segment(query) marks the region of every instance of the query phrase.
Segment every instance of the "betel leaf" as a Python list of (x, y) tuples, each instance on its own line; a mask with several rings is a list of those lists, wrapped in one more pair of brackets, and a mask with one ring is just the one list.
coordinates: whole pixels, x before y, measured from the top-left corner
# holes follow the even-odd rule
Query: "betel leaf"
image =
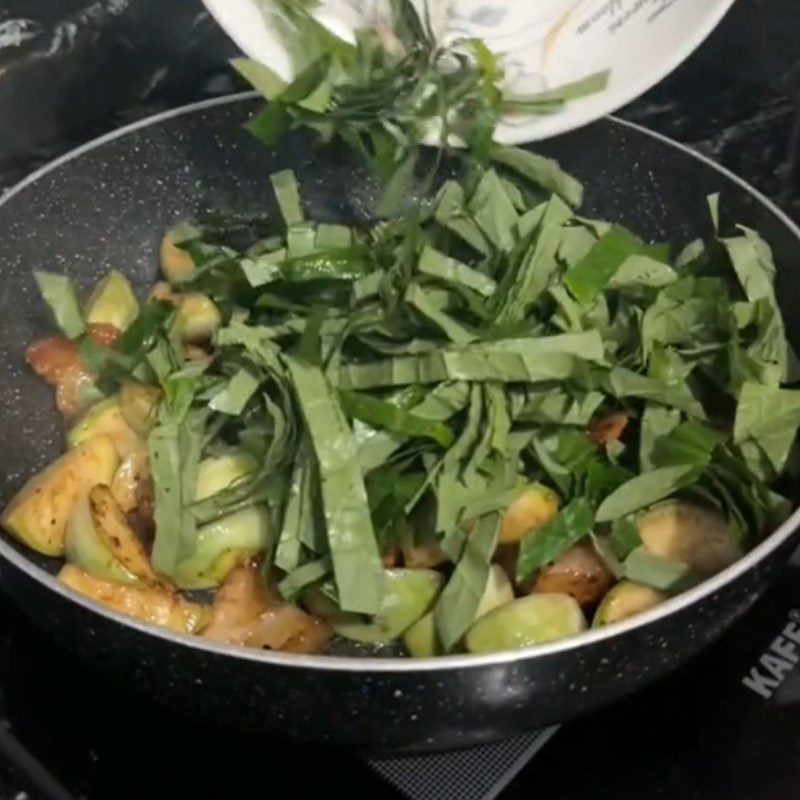
[(473, 531), (467, 536), (458, 562), (434, 609), (434, 618), (437, 632), (444, 647), (449, 651), (458, 643), (474, 620), (477, 610), (486, 588), (491, 562), (499, 535), (500, 517), (499, 513), (490, 513), (478, 520)]
[(577, 207), (581, 205), (583, 197), (583, 188), (580, 183), (561, 169), (557, 162), (521, 148), (494, 145), (491, 150), (491, 156), (494, 161), (508, 168), (547, 190), (552, 192), (560, 197), (572, 207)]
[(160, 335), (164, 333), (170, 326), (175, 313), (175, 308), (170, 302), (152, 300), (142, 307), (138, 316), (122, 335), (115, 348), (120, 352), (127, 355), (140, 355), (151, 349)]
[(302, 552), (302, 535), (311, 518), (313, 511), (309, 508), (310, 500), (310, 482), (312, 478), (310, 447), (308, 441), (303, 439), (295, 456), (292, 474), (284, 507), (280, 533), (274, 559), (277, 566), (286, 572), (290, 572), (297, 568), (300, 563)]
[(624, 561), (633, 550), (642, 544), (641, 537), (637, 526), (633, 520), (628, 518), (623, 517), (613, 521), (608, 539), (609, 545), (617, 558)]
[(487, 256), (491, 253), (491, 247), (475, 221), (466, 209), (464, 190), (456, 181), (447, 181), (441, 188), (434, 211), (434, 220), (457, 236), (477, 252)]
[(581, 362), (604, 363), (605, 357), (600, 334), (596, 331), (526, 339), (512, 339), (468, 345), (461, 348), (450, 348), (423, 355), (385, 359), (375, 362), (342, 366), (339, 371), (338, 384), (341, 389), (364, 389), (412, 384), (436, 383), (448, 380), (515, 382), (532, 383), (569, 378), (576, 373)]
[(518, 422), (533, 422), (541, 424), (548, 424), (584, 427), (588, 425), (606, 398), (601, 392), (595, 391), (569, 393), (550, 389), (539, 390), (517, 391), (512, 394), (512, 415)]
[(215, 411), (234, 416), (241, 414), (250, 399), (255, 393), (259, 386), (259, 379), (249, 370), (243, 367), (236, 372), (217, 394), (213, 396), (209, 402), (209, 407)]
[(545, 113), (562, 108), (566, 101), (582, 97), (602, 91), (607, 87), (610, 74), (610, 70), (602, 70), (579, 79), (532, 94), (522, 94), (504, 93), (502, 100), (503, 110), (516, 112)]
[(671, 385), (685, 383), (695, 367), (696, 363), (680, 355), (674, 348), (656, 344), (650, 354), (648, 366), (648, 376), (655, 379)]
[(295, 568), (282, 579), (278, 585), (278, 589), (285, 600), (293, 601), (307, 588), (324, 580), (331, 574), (332, 566), (330, 557), (324, 555), (323, 557), (306, 563)]
[(672, 406), (700, 419), (704, 419), (706, 415), (702, 406), (692, 393), (691, 388), (685, 383), (667, 383), (635, 372), (623, 367), (614, 367), (608, 375), (608, 381), (611, 394), (618, 398), (634, 397), (655, 402), (667, 406)]
[(614, 227), (602, 236), (597, 241), (583, 259), (568, 270), (564, 277), (564, 282), (576, 299), (583, 304), (589, 304), (606, 287), (629, 257), (641, 253), (643, 246), (641, 240), (623, 227)]
[(56, 324), (68, 338), (73, 339), (84, 333), (85, 325), (79, 302), (77, 288), (74, 281), (64, 276), (42, 271), (38, 271), (33, 274), (42, 297), (49, 308)]
[(419, 157), (415, 154), (406, 157), (402, 163), (397, 167), (389, 180), (384, 187), (375, 213), (378, 218), (391, 218), (398, 217), (409, 204), (413, 196), (416, 182), (416, 171)]
[(192, 398), (193, 390), (183, 381), (172, 398), (161, 404), (157, 424), (148, 438), (149, 454), (154, 487), (155, 535), (151, 559), (154, 568), (163, 575), (172, 577), (181, 561), (191, 553), (196, 525), (191, 506), (194, 500), (196, 479), (208, 409), (187, 410)]
[(258, 92), (268, 100), (273, 100), (283, 92), (286, 87), (286, 83), (268, 67), (258, 62), (243, 58), (234, 58), (230, 63), (243, 78)]
[[(430, 421), (444, 422), (466, 407), (469, 401), (469, 386), (464, 383), (454, 382), (452, 383), (442, 383), (433, 388), (418, 404), (413, 405), (408, 409), (416, 417)], [(364, 474), (386, 462), (404, 442), (405, 438), (388, 430), (379, 430), (365, 425), (357, 437), (359, 460)]]
[(585, 498), (576, 498), (563, 508), (554, 519), (530, 532), (521, 542), (516, 568), (516, 580), (519, 585), (533, 575), (535, 571), (552, 562), (591, 532), (594, 521), (591, 506)]
[(596, 447), (584, 432), (573, 428), (564, 428), (559, 430), (541, 433), (534, 436), (531, 443), (536, 459), (549, 478), (565, 496), (574, 496), (589, 465), (596, 456)]
[(720, 225), (719, 202), (720, 204), (720, 193), (716, 192), (707, 196), (707, 201), (712, 222), (713, 229), (715, 234), (718, 234)]
[(610, 289), (649, 288), (662, 288), (676, 282), (679, 278), (678, 274), (668, 264), (647, 255), (633, 254), (623, 261), (607, 284)]
[(299, 189), (296, 177), (292, 170), (284, 170), (270, 175), (272, 187), (287, 228), (304, 223), (305, 217), (302, 208)]
[(500, 285), (494, 299), (496, 304), (495, 322), (500, 325), (519, 322), (524, 319), (530, 308), (545, 291), (558, 268), (556, 255), (562, 236), (562, 227), (557, 224), (545, 224), (542, 228), (533, 245), (524, 256), (516, 272), (509, 271), (506, 278)]
[(455, 344), (467, 344), (475, 340), (478, 336), (446, 313), (435, 307), (424, 290), (417, 283), (412, 283), (408, 287), (404, 296), (405, 302), (414, 308), (437, 327)]
[(516, 244), (515, 233), (518, 217), (516, 210), (499, 177), (494, 171), (490, 170), (484, 173), (469, 203), (469, 208), (477, 224), (487, 239), (497, 250), (509, 252)]
[(664, 592), (675, 593), (686, 589), (702, 580), (702, 576), (683, 563), (658, 556), (650, 552), (645, 547), (641, 546), (636, 548), (629, 554), (624, 563), (625, 579)]
[(358, 460), (357, 445), (335, 392), (320, 369), (285, 356), (284, 360), (292, 381), (296, 397), (305, 421), (318, 464), (325, 521), (334, 573), (341, 609), (373, 615), (379, 610), (382, 593), (383, 572), (368, 507), (367, 496)]
[(762, 298), (756, 301), (734, 303), (731, 307), (732, 318), (739, 335), (733, 337), (729, 345), (730, 363), (730, 386), (737, 393), (743, 383), (750, 380), (777, 386), (783, 381), (796, 382), (798, 373), (798, 361), (787, 340), (779, 309), (770, 298)]
[(401, 436), (430, 438), (445, 449), (454, 442), (454, 435), (448, 426), (443, 423), (424, 418), (390, 403), (366, 394), (351, 392), (341, 392), (340, 399), (345, 413), (351, 417)]
[(726, 285), (718, 278), (683, 278), (661, 290), (655, 301), (644, 314), (641, 335), (645, 353), (649, 353), (655, 343), (693, 346), (699, 343), (718, 343), (726, 337), (728, 329), (727, 306), (728, 293)]
[(688, 420), (678, 425), (669, 432), (663, 434), (655, 441), (651, 456), (653, 467), (662, 467), (693, 464), (703, 469), (708, 465), (716, 448), (726, 442), (727, 434), (695, 420)]
[(496, 291), (496, 282), (489, 276), (427, 245), (421, 254), (418, 266), (420, 272), (432, 277), (473, 290), (486, 297), (490, 297)]
[(659, 440), (673, 431), (681, 421), (681, 414), (679, 410), (661, 406), (648, 402), (641, 419), (640, 432), (640, 469), (644, 472), (654, 468), (653, 455), (654, 450)]
[(606, 497), (597, 510), (596, 518), (600, 522), (609, 522), (646, 507), (666, 498), (695, 481), (702, 470), (696, 464), (683, 464), (681, 465), (657, 468), (632, 478)]
[(734, 425), (734, 441), (741, 445), (751, 443), (757, 446), (767, 457), (776, 473), (783, 469), (800, 426), (800, 390), (783, 389), (747, 382), (741, 388)]
[(768, 245), (755, 231), (742, 227), (743, 236), (719, 239), (728, 253), (732, 265), (741, 286), (749, 300), (753, 301), (763, 298), (774, 298), (774, 280), (776, 271), (771, 251)]

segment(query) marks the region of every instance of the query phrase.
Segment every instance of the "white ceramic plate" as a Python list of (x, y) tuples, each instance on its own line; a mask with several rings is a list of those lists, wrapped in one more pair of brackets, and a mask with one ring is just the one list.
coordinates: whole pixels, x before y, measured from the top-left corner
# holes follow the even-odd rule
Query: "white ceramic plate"
[[(441, 38), (480, 37), (503, 60), (508, 86), (518, 92), (537, 92), (578, 80), (599, 71), (610, 70), (608, 87), (602, 92), (569, 102), (563, 109), (551, 115), (504, 118), (495, 137), (504, 143), (520, 143), (545, 138), (579, 127), (621, 107), (653, 86), (689, 56), (716, 26), (735, 0), (426, 0), (436, 36)], [(203, 0), (208, 9), (248, 57), (268, 65), (285, 80), (292, 78), (292, 65), (280, 38), (270, 27), (262, 8), (266, 0)], [(350, 41), (355, 28), (376, 24), (387, 17), (389, 0), (320, 0), (317, 17), (336, 34)], [(421, 8), (425, 0), (413, 0)]]

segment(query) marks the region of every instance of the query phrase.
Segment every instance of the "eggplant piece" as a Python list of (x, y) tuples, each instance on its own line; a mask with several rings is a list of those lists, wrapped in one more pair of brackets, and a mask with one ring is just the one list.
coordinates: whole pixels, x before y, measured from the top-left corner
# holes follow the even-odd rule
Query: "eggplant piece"
[(542, 568), (536, 577), (533, 587), (533, 592), (544, 593), (569, 594), (583, 607), (596, 606), (614, 583), (614, 577), (591, 544), (584, 543), (572, 547), (552, 563)]
[(127, 278), (117, 270), (113, 270), (99, 282), (91, 294), (84, 307), (84, 317), (87, 325), (109, 325), (121, 332), (125, 331), (139, 315), (139, 303)]
[(142, 437), (147, 437), (155, 424), (163, 392), (157, 387), (146, 384), (130, 382), (123, 385), (120, 391), (119, 398), (120, 409), (123, 417), (129, 427)]
[(110, 487), (115, 500), (125, 514), (133, 511), (143, 503), (143, 498), (146, 494), (152, 505), (152, 481), (149, 462), (149, 454), (145, 448), (132, 451), (121, 463), (115, 474)]
[(436, 656), (442, 654), (444, 650), (438, 636), (435, 623), (434, 612), (430, 611), (414, 623), (403, 635), (403, 642), (410, 656), (414, 658), (423, 658)]
[(679, 562), (704, 573), (713, 574), (729, 566), (742, 556), (742, 551), (732, 531), (724, 517), (716, 511), (680, 501), (666, 501), (637, 516), (636, 522), (644, 547), (652, 554), (671, 561)]
[(489, 653), (518, 649), (575, 635), (586, 629), (586, 621), (579, 605), (572, 596), (564, 594), (533, 594), (498, 607), (474, 622), (465, 636), (466, 649), (474, 654)]
[(220, 585), (232, 570), (247, 563), (265, 550), (271, 539), (271, 529), (269, 512), (262, 504), (242, 509), (199, 527), (197, 531), (192, 554), (180, 563), (176, 571), (175, 579), (178, 586), (183, 589), (207, 589)]
[(667, 599), (666, 595), (652, 588), (628, 581), (621, 581), (608, 592), (598, 608), (593, 621), (593, 627), (597, 627), (610, 624), (624, 620), (655, 607)]
[(146, 584), (156, 586), (168, 586), (167, 582), (156, 573), (150, 562), (148, 554), (142, 542), (128, 523), (125, 514), (116, 502), (109, 487), (105, 485), (99, 485), (92, 488), (88, 495), (89, 508), (95, 529), (100, 539), (114, 557), (123, 564), (125, 568)]
[(513, 586), (504, 569), (499, 564), (493, 564), (490, 568), (486, 587), (477, 608), (475, 618), (477, 619), (499, 606), (513, 601), (515, 597)]
[(147, 447), (144, 439), (129, 426), (122, 412), (119, 396), (115, 396), (102, 401), (91, 408), (81, 418), (70, 430), (67, 436), (69, 446), (73, 447), (90, 438), (102, 434), (109, 436), (113, 442), (121, 460), (126, 458), (131, 452)]
[[(185, 589), (197, 589), (212, 588), (221, 584), (234, 569), (247, 563), (267, 548), (272, 536), (269, 513), (264, 505), (253, 505), (223, 516), (197, 528), (193, 550), (177, 567), (175, 579), (179, 587)], [(222, 456), (206, 459), (198, 466), (195, 500), (204, 500), (229, 488), (256, 469), (256, 462), (251, 456), (240, 451), (236, 451)]]
[[(442, 654), (444, 650), (439, 640), (435, 624), (434, 613), (431, 611), (421, 618), (408, 629), (403, 636), (404, 643), (410, 655), (415, 658), (430, 657)], [(515, 597), (513, 587), (503, 567), (497, 564), (493, 564), (490, 569), (486, 587), (476, 611), (476, 620), (498, 607), (512, 602)]]
[(65, 554), (67, 561), (75, 565), (88, 574), (112, 582), (133, 585), (142, 585), (140, 579), (126, 568), (112, 553), (100, 538), (95, 527), (87, 497), (77, 503), (68, 521), (65, 536)]
[(195, 271), (194, 261), (188, 252), (178, 247), (176, 242), (180, 240), (179, 232), (182, 225), (167, 232), (162, 240), (159, 252), (161, 269), (164, 276), (170, 283), (178, 283), (190, 277)]
[(199, 293), (192, 293), (179, 296), (177, 316), (182, 342), (194, 344), (209, 341), (219, 328), (222, 321), (221, 314), (215, 303), (206, 295)]
[(142, 587), (124, 585), (103, 580), (88, 574), (72, 564), (66, 564), (59, 573), (58, 577), (60, 581), (77, 592), (104, 606), (142, 621), (185, 633), (196, 633), (205, 625), (209, 617), (209, 610), (207, 606), (187, 601), (179, 595), (168, 591), (160, 587), (146, 586)]
[(531, 531), (549, 522), (557, 515), (559, 508), (559, 498), (552, 490), (535, 482), (525, 489), (511, 504), (503, 516), (499, 540), (500, 544), (518, 543)]
[(235, 484), (257, 469), (257, 462), (252, 456), (241, 450), (233, 450), (222, 455), (205, 459), (199, 464), (197, 474), (195, 499), (199, 501), (210, 497), (230, 488)]
[(323, 619), (277, 598), (266, 587), (259, 569), (251, 564), (233, 570), (214, 597), (209, 624), (203, 631), (203, 636), (216, 641), (233, 644), (299, 653), (315, 653), (321, 651), (333, 634), (329, 624)]
[(119, 456), (111, 438), (106, 435), (98, 435), (85, 440), (63, 455), (40, 473), (30, 479), (10, 502), (0, 518), (0, 523), (15, 537), (36, 551), (49, 556), (63, 555), (67, 523), (77, 503), (85, 499), (93, 485), (110, 483), (119, 465)]
[(327, 618), (339, 636), (363, 643), (388, 643), (401, 637), (411, 626), (432, 609), (444, 583), (444, 576), (433, 570), (389, 569), (384, 571), (385, 585), (380, 612), (369, 620), (358, 614), (341, 611), (334, 602), (320, 592), (307, 592), (303, 602), (311, 612)]

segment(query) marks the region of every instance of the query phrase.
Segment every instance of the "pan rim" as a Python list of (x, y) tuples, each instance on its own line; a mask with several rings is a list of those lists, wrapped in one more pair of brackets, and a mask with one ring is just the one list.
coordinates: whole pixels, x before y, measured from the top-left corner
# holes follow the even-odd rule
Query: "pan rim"
[[(670, 616), (719, 591), (758, 564), (788, 540), (800, 525), (800, 506), (789, 518), (762, 542), (729, 567), (695, 587), (640, 615), (602, 628), (590, 629), (570, 638), (520, 649), (484, 655), (462, 654), (419, 659), (304, 655), (261, 650), (217, 643), (195, 635), (177, 633), (133, 618), (107, 608), (69, 588), (0, 537), (0, 557), (64, 600), (74, 603), (113, 622), (176, 645), (197, 649), (213, 656), (225, 656), (284, 668), (310, 668), (332, 672), (396, 674), (486, 668), (576, 651), (616, 638)], [(259, 98), (256, 92), (246, 91), (203, 100), (180, 106), (147, 117), (109, 132), (69, 151), (34, 171), (0, 196), (0, 209), (37, 181), (66, 164), (108, 143), (134, 132), (180, 116)], [(645, 135), (681, 152), (711, 168), (748, 193), (774, 216), (800, 243), (800, 227), (772, 201), (742, 178), (710, 158), (671, 138), (636, 123), (609, 116), (601, 119)]]

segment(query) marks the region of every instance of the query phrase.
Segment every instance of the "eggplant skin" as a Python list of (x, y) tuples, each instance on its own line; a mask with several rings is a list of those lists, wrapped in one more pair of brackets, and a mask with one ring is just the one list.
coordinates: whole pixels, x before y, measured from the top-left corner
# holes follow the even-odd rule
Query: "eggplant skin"
[(85, 500), (93, 485), (110, 483), (119, 465), (119, 457), (113, 441), (108, 435), (98, 435), (81, 442), (27, 482), (7, 506), (0, 518), (0, 523), (16, 538), (39, 553), (49, 556), (63, 556), (67, 523), (77, 503)]

